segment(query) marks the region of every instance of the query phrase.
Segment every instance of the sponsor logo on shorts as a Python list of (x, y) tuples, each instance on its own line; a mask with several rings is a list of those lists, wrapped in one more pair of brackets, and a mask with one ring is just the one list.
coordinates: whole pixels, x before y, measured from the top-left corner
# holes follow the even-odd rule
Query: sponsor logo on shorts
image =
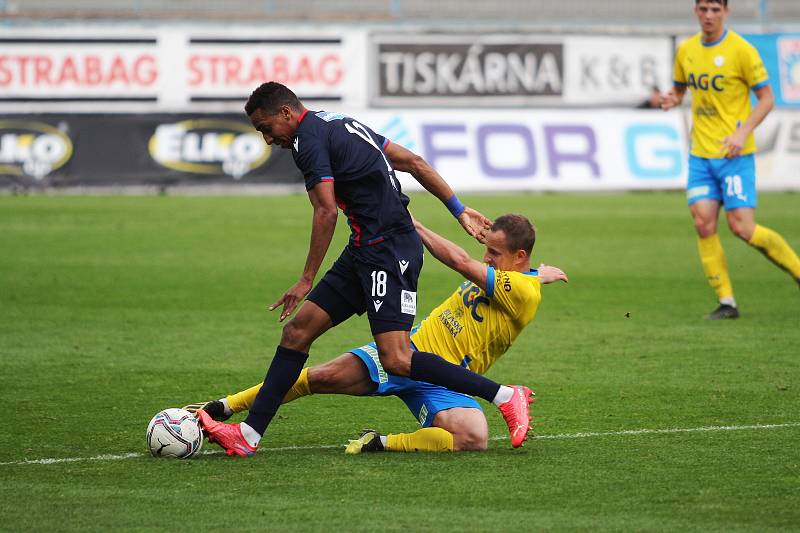
[(401, 274), (404, 274), (409, 264), (409, 261), (405, 260), (402, 260), (398, 261), (401, 270)]
[(374, 308), (375, 306), (375, 310), (377, 313), (380, 309), (383, 303), (383, 301), (381, 300), (373, 300)]
[(423, 404), (420, 410), (418, 415), (418, 419), (421, 425), (424, 425), (426, 421), (428, 414), (429, 414), (426, 405)]
[(401, 292), (401, 312), (405, 314), (416, 315), (416, 299), (417, 293), (409, 291), (403, 290)]
[(383, 384), (388, 382), (388, 375), (382, 366), (379, 357), (378, 351), (372, 345), (368, 344), (359, 348), (363, 351), (366, 352), (373, 361), (376, 366), (378, 375), (378, 379), (379, 383)]
[(698, 186), (700, 187), (695, 187), (687, 189), (687, 198), (691, 199), (694, 198), (707, 195), (711, 192), (709, 186)]

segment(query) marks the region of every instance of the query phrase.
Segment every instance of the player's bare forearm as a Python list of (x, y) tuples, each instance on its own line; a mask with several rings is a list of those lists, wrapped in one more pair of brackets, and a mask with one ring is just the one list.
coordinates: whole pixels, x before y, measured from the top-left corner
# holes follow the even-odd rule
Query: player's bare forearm
[(755, 129), (764, 119), (774, 107), (774, 96), (770, 86), (768, 85), (754, 91), (758, 100), (757, 104), (746, 121), (740, 128), (747, 136), (755, 130)]
[(306, 280), (312, 284), (331, 243), (335, 228), (338, 216), (336, 209), (324, 208), (315, 208), (313, 218), (309, 250), (303, 272), (301, 278)]
[(485, 242), (486, 233), (491, 225), (491, 221), (479, 212), (460, 203), (452, 189), (433, 167), (428, 164), (423, 158), (397, 144), (391, 143), (386, 148), (385, 152), (395, 169), (410, 173), (422, 186), (446, 205), (451, 211), (468, 234), (475, 238), (481, 243)]
[(756, 90), (755, 93), (758, 99), (758, 103), (751, 113), (747, 120), (735, 131), (730, 135), (724, 138), (721, 143), (721, 152), (724, 157), (736, 157), (741, 155), (741, 151), (746, 144), (748, 137), (763, 120), (774, 106), (774, 98), (770, 87), (767, 85)]
[(385, 152), (395, 170), (409, 173), (427, 190), (441, 201), (445, 202), (452, 197), (454, 193), (452, 189), (437, 171), (420, 156), (395, 143), (390, 143), (386, 148)]
[(487, 271), (486, 266), (470, 257), (464, 249), (422, 225), (418, 220), (414, 219), (415, 227), (426, 248), (435, 258), (450, 268), (458, 272), (466, 278), (475, 283), (485, 290)]
[(320, 183), (309, 191), (309, 197), (314, 210), (309, 250), (303, 272), (299, 280), (283, 294), (281, 298), (269, 307), (270, 311), (282, 305), (283, 309), (280, 316), (281, 322), (292, 313), (295, 308), (310, 291), (317, 273), (326, 254), (333, 236), (338, 215), (332, 183)]

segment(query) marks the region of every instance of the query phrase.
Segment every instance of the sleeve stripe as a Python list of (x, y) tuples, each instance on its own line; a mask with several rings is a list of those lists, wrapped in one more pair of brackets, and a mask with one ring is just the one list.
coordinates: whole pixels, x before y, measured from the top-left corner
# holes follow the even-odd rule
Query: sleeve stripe
[(492, 267), (487, 265), (486, 293), (489, 298), (493, 298), (495, 287), (495, 269)]
[(320, 178), (319, 177), (319, 181), (326, 181), (324, 182), (334, 181), (334, 180), (333, 176), (324, 176)]
[(687, 83), (682, 82), (675, 80), (673, 80), (673, 82), (674, 86), (683, 87), (687, 86)]
[(752, 90), (756, 90), (769, 85), (769, 80), (767, 79), (752, 86), (751, 88)]
[(389, 145), (391, 141), (387, 138), (386, 137), (382, 146), (384, 149)]

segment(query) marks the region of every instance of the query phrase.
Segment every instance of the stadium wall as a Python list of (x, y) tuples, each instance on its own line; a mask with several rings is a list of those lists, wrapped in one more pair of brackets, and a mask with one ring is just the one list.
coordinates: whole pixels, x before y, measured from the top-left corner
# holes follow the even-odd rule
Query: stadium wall
[[(188, 26), (177, 29), (130, 27), (9, 28), (0, 38), (0, 188), (150, 186), (161, 188), (207, 185), (230, 187), (303, 184), (287, 152), (266, 147), (240, 110), (250, 91), (263, 80), (276, 79), (292, 87), (312, 108), (344, 111), (424, 156), (461, 191), (529, 190), (536, 191), (679, 189), (685, 184), (688, 111), (633, 110), (654, 87), (669, 88), (675, 36), (630, 37), (617, 35), (490, 33), (471, 35), (420, 28), (399, 31), (303, 26), (264, 34), (261, 28), (238, 26), (235, 37), (227, 26)], [(766, 59), (779, 107), (756, 132), (761, 151), (757, 159), (761, 189), (800, 190), (800, 34), (747, 35)], [(407, 176), (402, 179), (410, 189), (417, 185)]]

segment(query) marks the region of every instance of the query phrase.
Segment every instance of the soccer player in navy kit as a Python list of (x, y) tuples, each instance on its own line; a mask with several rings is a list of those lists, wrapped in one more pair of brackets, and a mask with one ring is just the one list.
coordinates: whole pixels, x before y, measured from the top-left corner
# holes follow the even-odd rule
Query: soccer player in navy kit
[[(308, 256), (301, 277), (270, 309), (283, 306), (279, 320), (284, 321), (307, 295), (297, 314), (283, 328), (281, 339), (262, 386), (244, 422), (232, 425), (216, 422), (201, 409), (197, 413), (210, 440), (219, 443), (229, 455), (252, 456), (285, 395), (299, 377), (314, 339), (355, 314), (367, 314), (383, 368), (392, 373), (435, 384), (497, 404), (506, 421), (515, 447), (522, 445), (530, 427), (529, 407), (533, 392), (527, 387), (501, 385), (431, 353), (412, 351), (409, 334), (415, 318), (417, 281), (422, 265), (422, 244), (406, 207), (409, 200), (402, 192), (394, 170), (406, 171), (446, 205), (468, 233), (482, 242), (491, 222), (478, 212), (463, 205), (440, 175), (420, 157), (383, 137), (350, 117), (336, 113), (308, 111), (289, 88), (271, 81), (255, 89), (244, 108), (254, 126), (268, 143), (291, 149), (296, 164), (302, 172), (314, 212)], [(339, 258), (312, 290), (313, 282), (330, 244), (338, 217), (337, 206), (346, 214), (352, 236)]]

